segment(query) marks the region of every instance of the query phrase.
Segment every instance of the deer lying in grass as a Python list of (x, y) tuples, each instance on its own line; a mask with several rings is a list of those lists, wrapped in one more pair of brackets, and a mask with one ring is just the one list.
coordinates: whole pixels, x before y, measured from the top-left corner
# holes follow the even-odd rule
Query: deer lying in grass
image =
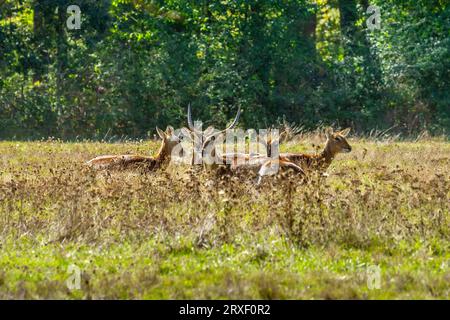
[(196, 152), (192, 154), (191, 164), (197, 164), (196, 154), (201, 155), (202, 159), (201, 163), (208, 169), (216, 169), (219, 165), (220, 161), (216, 160), (221, 157), (216, 153), (216, 146), (218, 138), (223, 136), (227, 130), (231, 130), (237, 125), (240, 115), (241, 111), (240, 107), (239, 107), (235, 117), (230, 125), (225, 129), (220, 131), (216, 130), (211, 126), (206, 129), (207, 130), (202, 131), (195, 127), (192, 120), (191, 107), (189, 103), (187, 114), (188, 125), (189, 129), (187, 135), (188, 139), (193, 143), (193, 148)]
[(335, 157), (339, 153), (346, 153), (351, 152), (352, 148), (347, 142), (346, 137), (350, 130), (350, 128), (334, 133), (332, 129), (330, 128), (325, 131), (327, 139), (325, 146), (322, 152), (318, 155), (298, 153), (280, 153), (279, 159), (272, 159), (265, 162), (261, 167), (258, 174), (259, 175), (257, 183), (258, 185), (261, 181), (262, 177), (273, 175), (279, 171), (283, 172), (288, 169), (293, 169), (298, 173), (304, 175), (307, 170), (313, 170), (324, 171), (328, 168)]
[[(233, 173), (235, 174), (239, 174), (251, 171), (256, 174), (263, 163), (264, 164), (269, 158), (268, 156), (256, 153), (247, 154), (238, 152), (224, 153), (218, 154), (216, 147), (223, 150), (223, 136), (227, 130), (232, 130), (236, 126), (240, 116), (241, 111), (240, 106), (235, 117), (231, 124), (225, 129), (221, 131), (214, 130), (212, 126), (203, 131), (198, 130), (193, 124), (190, 105), (189, 104), (187, 114), (189, 130), (188, 137), (191, 141), (196, 138), (201, 143), (197, 143), (197, 147), (193, 146), (197, 153), (203, 156), (202, 160), (205, 167), (209, 169), (221, 169), (216, 172), (220, 175)], [(295, 170), (302, 169), (294, 164), (286, 164)], [(194, 155), (192, 158), (191, 164), (195, 164)]]
[(155, 170), (170, 162), (172, 151), (180, 142), (179, 137), (175, 133), (173, 127), (169, 126), (163, 131), (157, 127), (156, 130), (162, 141), (160, 148), (156, 155), (154, 157), (137, 155), (109, 155), (99, 156), (88, 161), (86, 165), (96, 169), (117, 169), (140, 168), (151, 171)]
[[(226, 153), (221, 155), (221, 160), (225, 163), (227, 163), (227, 172), (235, 174), (247, 174), (251, 172), (253, 174), (258, 174), (260, 167), (270, 160), (276, 159), (278, 154), (278, 145), (282, 139), (289, 140), (293, 138), (297, 134), (300, 129), (295, 128), (296, 131), (292, 130), (289, 133), (285, 128), (280, 135), (271, 131), (271, 130), (263, 134), (263, 136), (258, 138), (258, 149), (264, 152), (249, 153), (235, 152)], [(303, 173), (303, 169), (294, 163), (292, 163), (283, 159), (278, 160), (287, 168), (291, 168), (294, 172)], [(276, 150), (276, 155), (272, 150)], [(285, 137), (289, 134), (289, 138)]]
[[(223, 136), (227, 131), (232, 129), (237, 125), (241, 110), (239, 109), (231, 125), (221, 131), (214, 130), (214, 127), (208, 127), (206, 130), (202, 131), (195, 127), (192, 120), (190, 104), (187, 114), (189, 129), (183, 133), (193, 145), (196, 154), (202, 156), (202, 162), (205, 168), (210, 169), (221, 169), (217, 171), (218, 175), (228, 174), (232, 173), (237, 174), (247, 173), (251, 171), (257, 174), (261, 166), (271, 158), (269, 156), (256, 153), (249, 154), (237, 152), (226, 153), (218, 154), (216, 147), (223, 150)], [(284, 165), (297, 171), (303, 171), (300, 167), (293, 163), (287, 163)], [(190, 164), (201, 163), (196, 161), (196, 155), (193, 153), (190, 159)]]

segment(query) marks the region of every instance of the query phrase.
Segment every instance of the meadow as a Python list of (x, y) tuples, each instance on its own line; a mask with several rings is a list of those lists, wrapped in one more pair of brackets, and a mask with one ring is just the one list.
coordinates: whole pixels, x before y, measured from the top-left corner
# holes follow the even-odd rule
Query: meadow
[[(393, 139), (355, 137), (348, 139), (354, 150), (349, 154), (339, 154), (328, 170), (329, 177), (312, 176), (308, 182), (291, 179), (267, 179), (260, 187), (255, 187), (253, 177), (216, 177), (196, 168), (171, 165), (164, 171), (149, 173), (130, 171), (94, 171), (84, 166), (84, 162), (97, 155), (127, 153), (154, 154), (158, 148), (159, 141), (144, 141), (113, 143), (44, 141), (28, 142), (0, 141), (0, 299), (281, 299), (448, 299), (450, 291), (450, 144), (445, 138)], [(310, 133), (282, 146), (282, 150), (315, 152), (313, 145), (323, 144), (323, 135)], [(80, 287), (67, 286), (73, 276), (73, 268), (80, 270)]]

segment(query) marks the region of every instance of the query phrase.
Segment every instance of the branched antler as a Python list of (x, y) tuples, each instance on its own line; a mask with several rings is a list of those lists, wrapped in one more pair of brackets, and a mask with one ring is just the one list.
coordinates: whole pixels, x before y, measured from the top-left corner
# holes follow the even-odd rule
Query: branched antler
[(299, 134), (303, 132), (303, 127), (300, 125), (295, 124), (294, 122), (290, 123), (283, 119), (283, 129), (281, 130), (279, 142), (281, 143), (285, 143), (291, 141)]

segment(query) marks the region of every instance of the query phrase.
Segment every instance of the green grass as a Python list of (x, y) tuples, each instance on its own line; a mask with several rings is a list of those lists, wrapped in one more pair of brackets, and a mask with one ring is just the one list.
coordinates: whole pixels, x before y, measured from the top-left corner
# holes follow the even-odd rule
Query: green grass
[[(252, 239), (232, 244), (225, 244), (213, 249), (198, 249), (187, 239), (179, 239), (170, 243), (152, 240), (139, 244), (124, 243), (106, 248), (95, 246), (64, 244), (41, 245), (25, 240), (8, 246), (9, 251), (3, 250), (0, 256), (2, 267), (0, 277), (2, 298), (105, 298), (122, 299), (133, 298), (156, 299), (199, 299), (253, 298), (264, 299), (357, 298), (368, 299), (411, 298), (448, 298), (449, 275), (448, 270), (449, 253), (444, 253), (446, 244), (416, 243), (389, 248), (379, 245), (364, 249), (344, 248), (333, 246), (300, 249), (287, 246), (282, 240), (274, 238), (256, 242)], [(68, 267), (71, 263), (77, 265), (83, 273), (80, 290), (67, 290)], [(380, 289), (368, 289), (367, 267), (378, 265), (381, 271)]]
[[(350, 142), (355, 151), (346, 155), (339, 155), (329, 170), (330, 176), (325, 180), (314, 180), (309, 183), (272, 179), (256, 190), (249, 179), (216, 179), (199, 171), (189, 174), (185, 168), (171, 167), (164, 172), (145, 174), (133, 172), (93, 172), (82, 166), (83, 162), (99, 154), (139, 153), (150, 154), (159, 146), (152, 142), (114, 144), (42, 142), (0, 142), (0, 298), (117, 299), (375, 299), (448, 299), (450, 278), (449, 185), (450, 144), (443, 141), (399, 142), (383, 143), (356, 139)], [(69, 265), (76, 265), (81, 271), (80, 289), (69, 289), (66, 282), (71, 275), (68, 271)], [(380, 267), (380, 288), (372, 288), (368, 285), (373, 267)], [(289, 151), (312, 150), (311, 143), (289, 144), (282, 148)]]

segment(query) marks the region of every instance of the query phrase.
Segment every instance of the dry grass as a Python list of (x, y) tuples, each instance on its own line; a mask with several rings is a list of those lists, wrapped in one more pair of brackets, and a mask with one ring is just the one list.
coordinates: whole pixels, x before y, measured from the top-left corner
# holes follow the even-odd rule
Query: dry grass
[[(174, 166), (157, 173), (143, 174), (135, 172), (94, 172), (83, 166), (84, 161), (101, 154), (134, 153), (146, 154), (157, 149), (155, 142), (117, 144), (41, 142), (0, 142), (0, 293), (1, 298), (328, 298), (448, 298), (450, 215), (450, 144), (443, 140), (424, 139), (415, 142), (377, 141), (370, 139), (350, 139), (354, 152), (339, 156), (329, 170), (329, 178), (314, 177), (307, 183), (298, 183), (294, 180), (272, 179), (259, 188), (253, 187), (253, 176), (243, 179), (236, 177), (219, 178), (196, 169)], [(73, 262), (83, 270), (82, 289), (69, 291), (66, 286), (67, 266)], [(382, 289), (368, 290), (364, 270), (370, 265), (379, 265), (383, 272)], [(292, 151), (312, 150), (321, 137), (305, 133), (301, 141), (291, 141), (282, 149)]]

